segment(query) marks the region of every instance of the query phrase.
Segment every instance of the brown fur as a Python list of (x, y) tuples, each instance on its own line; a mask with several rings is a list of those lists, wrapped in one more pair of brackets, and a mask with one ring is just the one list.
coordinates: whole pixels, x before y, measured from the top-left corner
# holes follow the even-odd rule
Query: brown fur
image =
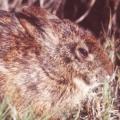
[[(75, 108), (79, 107), (80, 103), (85, 97), (87, 95), (85, 91), (82, 82), (84, 83), (86, 87), (89, 87), (95, 83), (98, 83), (108, 78), (106, 77), (112, 75), (112, 64), (108, 57), (94, 37), (88, 32), (80, 28), (68, 20), (60, 20), (55, 16), (48, 13), (44, 10), (34, 7), (30, 7), (32, 8), (27, 8), (20, 12), (15, 13), (11, 13), (3, 11), (0, 11), (0, 97), (2, 100), (5, 95), (11, 97), (13, 103), (16, 107), (21, 116), (28, 106), (31, 105), (36, 114), (40, 116), (44, 113), (55, 113), (51, 116), (58, 118), (63, 117), (65, 111), (68, 117), (71, 111)], [(94, 81), (94, 76), (96, 78)]]

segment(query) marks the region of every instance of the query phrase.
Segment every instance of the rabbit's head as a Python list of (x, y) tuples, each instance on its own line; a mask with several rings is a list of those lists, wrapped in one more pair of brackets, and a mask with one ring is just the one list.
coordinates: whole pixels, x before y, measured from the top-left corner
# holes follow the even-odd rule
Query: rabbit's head
[[(46, 15), (41, 16), (41, 14), (37, 15), (37, 14), (33, 9), (32, 13), (34, 15), (38, 17), (34, 20), (34, 26), (35, 24), (37, 28), (37, 32), (36, 30), (31, 23), (29, 24), (24, 21), (25, 20), (20, 20), (23, 25), (31, 35), (35, 37), (35, 38), (41, 45), (41, 52), (39, 57), (40, 63), (41, 61), (41, 66), (49, 77), (60, 84), (67, 85), (73, 85), (77, 87), (78, 88), (82, 88), (82, 85), (89, 86), (95, 84), (93, 83), (98, 83), (109, 78), (112, 73), (112, 64), (110, 60), (105, 52), (102, 48), (100, 44), (92, 34), (87, 31), (84, 30), (79, 28), (79, 27), (68, 20), (61, 20), (54, 16), (46, 13)], [(29, 12), (27, 10), (27, 14), (32, 14)]]
[(89, 32), (79, 28), (74, 24), (67, 20), (63, 20), (62, 22), (58, 20), (51, 20), (51, 22), (52, 26), (50, 28), (52, 29), (53, 33), (48, 31), (47, 35), (48, 33), (49, 38), (46, 40), (48, 40), (45, 44), (44, 48), (46, 51), (45, 53), (46, 55), (43, 60), (43, 66), (45, 66), (46, 71), (50, 76), (50, 77), (63, 84), (75, 84), (76, 87), (82, 87), (82, 83), (84, 83), (84, 85), (94, 85), (94, 83), (97, 83), (102, 82), (109, 79), (112, 72), (113, 67), (111, 62), (104, 50), (102, 48), (100, 44), (90, 32), (89, 34)]

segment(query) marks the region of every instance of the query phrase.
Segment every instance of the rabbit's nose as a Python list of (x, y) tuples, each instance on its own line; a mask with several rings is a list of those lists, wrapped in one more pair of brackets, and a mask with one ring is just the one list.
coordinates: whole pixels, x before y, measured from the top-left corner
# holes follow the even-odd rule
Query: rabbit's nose
[(108, 74), (111, 76), (113, 74), (113, 70), (114, 66), (112, 62), (108, 62), (105, 66), (105, 70), (106, 69)]
[(102, 63), (102, 66), (110, 76), (111, 76), (113, 72), (114, 66), (112, 62), (108, 57), (107, 54), (103, 54), (103, 52), (100, 56), (100, 59)]

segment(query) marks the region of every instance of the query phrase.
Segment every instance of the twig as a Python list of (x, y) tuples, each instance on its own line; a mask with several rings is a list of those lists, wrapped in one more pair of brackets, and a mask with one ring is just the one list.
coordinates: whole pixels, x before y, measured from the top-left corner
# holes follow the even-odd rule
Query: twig
[(80, 17), (74, 22), (79, 23), (85, 19), (90, 12), (96, 1), (97, 0), (91, 0), (91, 2), (87, 11)]

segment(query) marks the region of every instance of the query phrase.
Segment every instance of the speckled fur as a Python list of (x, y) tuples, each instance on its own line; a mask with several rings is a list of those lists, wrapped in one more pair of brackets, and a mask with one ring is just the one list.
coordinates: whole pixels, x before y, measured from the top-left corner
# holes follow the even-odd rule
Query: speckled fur
[[(112, 73), (112, 64), (106, 54), (101, 47), (97, 40), (88, 32), (80, 28), (68, 20), (61, 20), (55, 16), (48, 13), (44, 10), (34, 7), (26, 8), (19, 12), (15, 13), (11, 13), (3, 11), (0, 11), (0, 99), (3, 99), (4, 96), (8, 96), (11, 97), (13, 103), (21, 116), (29, 105), (31, 105), (36, 114), (41, 116), (45, 112), (55, 112), (53, 116), (59, 118), (66, 112), (70, 113), (73, 109), (80, 106), (81, 100), (85, 100), (84, 99), (92, 85), (101, 81), (106, 80), (108, 75), (109, 77)], [(80, 59), (76, 54), (76, 47), (81, 47), (88, 50), (88, 56), (84, 58), (80, 54)], [(57, 107), (57, 112), (54, 111), (56, 110)]]

